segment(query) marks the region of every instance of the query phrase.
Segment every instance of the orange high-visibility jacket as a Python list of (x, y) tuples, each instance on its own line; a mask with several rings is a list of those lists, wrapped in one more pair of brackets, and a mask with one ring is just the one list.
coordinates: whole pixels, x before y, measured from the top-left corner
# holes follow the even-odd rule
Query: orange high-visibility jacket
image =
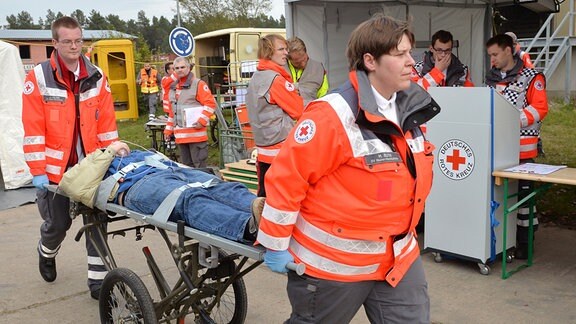
[(516, 60), (515, 67), (510, 71), (508, 71), (506, 77), (502, 78), (500, 70), (493, 68), (489, 71), (486, 80), (487, 85), (496, 89), (509, 102), (520, 111), (521, 134), (520, 135), (520, 160), (534, 158), (538, 156), (537, 144), (540, 133), (541, 123), (548, 113), (548, 104), (546, 90), (546, 83), (545, 76), (541, 73), (534, 69), (526, 68), (522, 60), (515, 56)]
[[(187, 77), (182, 78), (177, 82), (173, 82), (170, 87), (169, 98), (170, 104), (169, 115), (164, 134), (169, 135), (174, 134), (176, 143), (179, 144), (204, 142), (208, 140), (207, 131), (207, 127), (210, 117), (214, 114), (216, 103), (214, 98), (207, 84), (202, 80), (195, 78), (193, 73), (189, 73)], [(203, 126), (199, 128), (186, 127), (185, 120), (185, 110), (191, 108), (202, 108), (201, 114), (195, 122)]]
[(296, 120), (301, 116), (304, 106), (303, 98), (299, 95), (292, 81), (292, 77), (283, 67), (270, 60), (260, 59), (257, 68), (251, 79), (247, 90), (246, 101), (250, 123), (253, 133), (255, 143), (258, 151), (257, 160), (270, 164), (278, 153), (281, 146)]
[(385, 280), (395, 287), (419, 254), (415, 230), (424, 208), (424, 203), (432, 184), (433, 145), (424, 139), (419, 126), (437, 114), (441, 110), (425, 90), (413, 83), (408, 90), (397, 93), (398, 119), (401, 127), (383, 117), (377, 110), (377, 106), (367, 75), (360, 71), (351, 71), (350, 82), (340, 87), (339, 93), (332, 93), (310, 103), (288, 137), (268, 172), (265, 181), (267, 197), (257, 239), (259, 243), (272, 250), (289, 250), (297, 262), (306, 263), (306, 274), (318, 278), (346, 282), (369, 280)]
[(63, 80), (61, 69), (58, 63), (56, 50), (52, 52), (50, 60), (39, 64), (27, 74), (23, 94), (23, 105), (22, 118), (24, 129), (24, 138), (23, 147), (25, 158), (32, 175), (38, 175), (47, 174), (51, 182), (58, 183), (66, 169), (72, 148), (74, 129), (78, 116), (80, 124), (79, 132), (81, 136), (85, 154), (89, 154), (97, 149), (106, 147), (114, 141), (118, 140), (118, 135), (112, 96), (109, 84), (101, 69), (92, 64), (83, 55), (79, 57), (84, 62), (89, 77), (79, 80), (80, 94), (76, 100), (74, 93)]
[(156, 69), (152, 68), (150, 68), (150, 75), (148, 75), (148, 74), (144, 68), (143, 67), (140, 71), (140, 80), (141, 92), (145, 94), (151, 93), (155, 93), (159, 92), (158, 82), (158, 73)]
[(171, 84), (176, 81), (178, 81), (178, 79), (174, 72), (169, 76), (164, 76), (161, 81), (162, 91), (162, 97), (163, 109), (164, 113), (169, 114), (170, 108), (169, 93)]
[(435, 67), (432, 61), (432, 52), (426, 52), (423, 61), (417, 62), (412, 69), (412, 81), (417, 83), (426, 90), (430, 87), (460, 86), (469, 87), (475, 87), (471, 80), (468, 66), (462, 64), (458, 58), (453, 54), (451, 54), (451, 65), (446, 69), (446, 74)]

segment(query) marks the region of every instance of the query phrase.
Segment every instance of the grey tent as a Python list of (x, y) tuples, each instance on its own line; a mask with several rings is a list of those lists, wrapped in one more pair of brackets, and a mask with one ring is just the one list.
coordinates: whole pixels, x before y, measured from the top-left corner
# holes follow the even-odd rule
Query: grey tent
[[(482, 84), (486, 69), (484, 44), (490, 36), (492, 27), (492, 5), (514, 4), (513, 0), (454, 0), (382, 1), (306, 0), (285, 0), (286, 26), (288, 36), (298, 36), (304, 41), (311, 57), (324, 63), (327, 70), (330, 83), (333, 88), (345, 80), (348, 72), (345, 50), (350, 32), (361, 22), (367, 19), (376, 12), (382, 12), (400, 19), (411, 19), (417, 44), (413, 54), (416, 60), (420, 59), (421, 55), (428, 47), (432, 34), (439, 29), (445, 29), (452, 33), (459, 46), (455, 51), (463, 63), (469, 66), (473, 82), (477, 85)], [(532, 9), (548, 10), (558, 4), (553, 0), (530, 1), (526, 6), (540, 6)]]

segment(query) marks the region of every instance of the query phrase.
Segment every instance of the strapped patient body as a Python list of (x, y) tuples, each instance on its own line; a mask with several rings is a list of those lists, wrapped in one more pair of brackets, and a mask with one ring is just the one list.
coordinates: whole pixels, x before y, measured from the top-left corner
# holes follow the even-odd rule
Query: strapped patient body
[[(151, 167), (164, 169), (172, 165), (180, 167), (186, 167), (170, 160), (162, 154), (156, 152), (145, 157), (144, 161), (130, 163), (115, 173), (103, 180), (99, 180), (99, 185), (91, 197), (75, 196), (78, 186), (78, 179), (63, 179), (59, 187), (53, 187), (49, 190), (68, 196), (73, 200), (81, 202), (90, 207), (95, 207), (110, 214), (116, 214), (108, 218), (122, 217), (123, 216), (161, 228), (171, 232), (178, 232), (178, 223), (168, 220), (180, 195), (188, 188), (201, 187), (206, 188), (217, 184), (219, 182), (211, 180), (203, 183), (197, 182), (187, 184), (173, 190), (152, 215), (145, 214), (131, 210), (119, 204), (112, 202), (115, 195), (118, 183), (125, 174), (141, 166), (146, 165)], [(185, 224), (183, 234), (187, 237), (209, 245), (213, 245), (228, 251), (237, 253), (256, 260), (262, 260), (265, 249), (259, 246), (253, 246), (237, 242), (195, 229)], [(106, 149), (109, 156), (103, 158), (109, 159), (115, 156), (120, 156), (117, 152), (125, 156), (129, 154), (130, 150), (124, 142), (115, 142)], [(97, 179), (101, 179), (105, 176), (102, 172), (87, 176)], [(82, 179), (87, 177), (83, 172)]]

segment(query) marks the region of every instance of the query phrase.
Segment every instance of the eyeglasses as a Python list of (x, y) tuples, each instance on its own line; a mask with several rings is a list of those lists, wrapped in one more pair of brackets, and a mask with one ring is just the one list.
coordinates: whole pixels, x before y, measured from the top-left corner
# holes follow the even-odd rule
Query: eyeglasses
[(62, 43), (60, 44), (70, 47), (74, 44), (77, 46), (82, 46), (84, 41), (80, 39), (76, 40), (70, 40), (66, 39), (64, 40), (58, 41), (58, 43)]
[(439, 49), (433, 48), (434, 51), (439, 53), (440, 54), (450, 54), (452, 52), (452, 48), (446, 49)]

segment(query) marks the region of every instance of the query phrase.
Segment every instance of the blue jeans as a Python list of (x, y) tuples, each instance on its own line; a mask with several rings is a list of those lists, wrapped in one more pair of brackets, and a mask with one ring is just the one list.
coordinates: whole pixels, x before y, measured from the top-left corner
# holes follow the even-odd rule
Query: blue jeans
[(219, 184), (208, 188), (188, 188), (179, 197), (169, 220), (173, 221), (184, 220), (189, 226), (205, 232), (243, 243), (248, 242), (244, 238), (245, 228), (252, 215), (251, 210), (251, 203), (256, 197), (243, 184), (236, 182), (224, 182), (212, 175), (202, 171), (186, 168), (170, 168), (146, 176), (135, 183), (124, 196), (124, 205), (131, 210), (146, 214), (153, 214), (162, 201), (175, 189), (187, 184), (197, 182), (205, 182), (214, 178)]

